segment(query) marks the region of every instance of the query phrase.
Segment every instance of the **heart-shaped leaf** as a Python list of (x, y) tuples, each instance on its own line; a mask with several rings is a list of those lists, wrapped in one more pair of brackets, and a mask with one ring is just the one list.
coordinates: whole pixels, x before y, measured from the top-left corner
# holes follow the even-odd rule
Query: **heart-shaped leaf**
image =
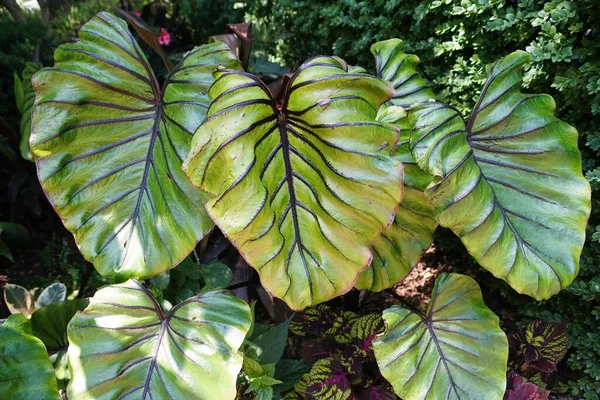
[(423, 192), (431, 182), (433, 177), (420, 169), (412, 157), (409, 147), (409, 140), (412, 132), (405, 111), (414, 105), (435, 98), (433, 91), (427, 86), (417, 71), (418, 57), (403, 53), (402, 48), (402, 41), (398, 39), (392, 39), (374, 44), (370, 49), (376, 59), (377, 76), (392, 83), (394, 87), (394, 95), (382, 108), (377, 118), (380, 121), (393, 124), (401, 128), (401, 136), (393, 157), (403, 164), (405, 175), (404, 179), (405, 191), (403, 200), (398, 209), (394, 221), (373, 244), (372, 248), (374, 256), (371, 264), (360, 276), (355, 286), (359, 289), (367, 289), (373, 291), (380, 291), (391, 287), (405, 277), (420, 259), (422, 254), (433, 242), (433, 234), (437, 225), (433, 211)]
[(369, 75), (348, 73), (346, 64), (337, 58), (318, 57), (305, 62), (287, 82), (280, 101), (276, 101), (262, 82), (252, 75), (230, 70), (221, 70), (215, 74), (216, 81), (209, 92), (212, 103), (206, 120), (194, 135), (191, 153), (184, 166), (192, 182), (217, 197), (207, 203), (207, 212), (250, 264), (259, 272), (263, 286), (273, 295), (283, 299), (292, 308), (298, 310), (330, 299), (346, 292), (353, 286), (358, 275), (371, 261), (370, 245), (393, 219), (395, 210), (402, 196), (402, 166), (388, 155), (397, 144), (398, 132), (390, 126), (375, 121), (377, 108), (391, 96), (391, 85)]
[(414, 128), (410, 146), (419, 166), (436, 177), (433, 185), (425, 193), (434, 207), (440, 225), (451, 228), (478, 262), (496, 276), (505, 280), (516, 290), (540, 300), (548, 298), (570, 284), (578, 272), (579, 258), (585, 237), (585, 229), (590, 210), (590, 185), (581, 173), (581, 159), (577, 144), (577, 130), (552, 115), (556, 106), (551, 96), (520, 93), (522, 66), (530, 60), (526, 52), (515, 52), (493, 65), (479, 100), (466, 126), (458, 111), (444, 104), (430, 103), (411, 110), (409, 117)]
[(161, 88), (146, 59), (122, 20), (102, 11), (80, 29), (78, 41), (60, 46), (55, 53), (55, 67), (44, 69), (34, 75), (33, 84), (37, 95), (33, 113), (31, 146), (37, 166), (39, 178), (48, 197), (67, 227), (74, 235), (82, 253), (103, 276), (123, 278), (130, 277), (151, 277), (179, 263), (213, 226), (204, 209), (205, 195), (191, 185), (181, 169), (182, 160), (188, 152), (192, 134), (205, 117), (208, 101), (206, 91), (213, 81), (212, 72), (220, 65), (240, 69), (239, 63), (223, 44), (205, 45), (190, 51), (168, 77)]
[(458, 274), (442, 274), (437, 278), (427, 313), (423, 315), (400, 306), (394, 306), (384, 311), (383, 316), (387, 330), (373, 342), (373, 348), (381, 373), (392, 385), (397, 394), (405, 400), (436, 399), (465, 400), (472, 399), (501, 400), (506, 386), (506, 368), (508, 356), (508, 343), (505, 335), (499, 326), (499, 318), (484, 304), (478, 284), (470, 277)]
[(10, 316), (0, 327), (0, 398), (15, 400), (59, 400), (60, 398), (54, 371), (43, 343), (32, 334), (30, 323), (23, 315), (18, 314)]
[(236, 379), (242, 365), (242, 357), (237, 353), (250, 327), (251, 317), (249, 306), (228, 292), (215, 291), (185, 300), (165, 314), (147, 289), (134, 279), (121, 284), (108, 286), (97, 291), (85, 310), (76, 314), (69, 324), (68, 333), (70, 346), (68, 354), (73, 377), (68, 387), (68, 399), (110, 398), (163, 399), (188, 399), (201, 397), (207, 399), (234, 399), (236, 392)]
[(45, 306), (50, 304), (64, 301), (66, 297), (67, 289), (65, 285), (59, 282), (47, 286), (38, 297), (35, 304), (36, 309), (39, 309)]

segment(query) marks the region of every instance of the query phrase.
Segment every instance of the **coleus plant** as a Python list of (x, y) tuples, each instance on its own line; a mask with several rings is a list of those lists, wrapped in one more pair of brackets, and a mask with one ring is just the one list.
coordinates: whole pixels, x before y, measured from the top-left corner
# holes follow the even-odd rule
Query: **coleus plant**
[(380, 314), (370, 314), (359, 316), (353, 312), (331, 308), (323, 303), (296, 315), (290, 327), (294, 334), (302, 338), (303, 346), (302, 361), (313, 364), (311, 368), (284, 398), (289, 400), (302, 398), (315, 399), (396, 399), (394, 392), (378, 370), (371, 345), (376, 336), (383, 331), (383, 321)]
[[(522, 293), (544, 300), (574, 280), (590, 208), (590, 187), (582, 175), (575, 129), (553, 116), (554, 104), (549, 96), (520, 93), (522, 68), (530, 60), (525, 52), (515, 52), (494, 64), (476, 106), (466, 122), (456, 109), (438, 101), (416, 71), (417, 57), (404, 53), (399, 39), (375, 43), (376, 77), (335, 57), (318, 56), (307, 61), (273, 93), (257, 78), (247, 72), (224, 44), (215, 43), (194, 48), (160, 84), (123, 20), (102, 12), (81, 28), (78, 40), (56, 49), (54, 66), (35, 73), (32, 82), (36, 97), (32, 114), (31, 149), (44, 190), (84, 255), (104, 277), (126, 282), (102, 288), (70, 323), (68, 357), (73, 376), (67, 391), (70, 398), (233, 398), (242, 359), (237, 352), (250, 326), (250, 307), (227, 292), (217, 290), (194, 296), (165, 312), (138, 279), (150, 278), (179, 264), (216, 225), (260, 276), (264, 288), (296, 310), (321, 303), (355, 288), (378, 291), (391, 287), (405, 276), (430, 244), (437, 224), (453, 229), (478, 263)], [(469, 277), (453, 274), (440, 276), (425, 314), (399, 305), (384, 311), (385, 332), (372, 341), (379, 370), (403, 399), (476, 399), (485, 390), (486, 399), (502, 399), (506, 383), (507, 339), (498, 326), (498, 318), (484, 305), (478, 285)], [(17, 392), (36, 377), (24, 373), (10, 390)]]

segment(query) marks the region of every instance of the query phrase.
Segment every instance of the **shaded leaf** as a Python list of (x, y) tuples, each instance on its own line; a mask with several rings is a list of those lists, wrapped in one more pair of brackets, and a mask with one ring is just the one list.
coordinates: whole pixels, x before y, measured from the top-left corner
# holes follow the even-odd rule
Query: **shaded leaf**
[(291, 389), (300, 380), (302, 376), (310, 370), (310, 366), (302, 361), (291, 359), (281, 359), (276, 365), (275, 378), (282, 382), (274, 387), (275, 392), (282, 392)]
[(13, 314), (22, 313), (25, 317), (30, 318), (31, 314), (35, 311), (35, 305), (30, 292), (22, 286), (7, 283), (4, 287), (4, 300), (10, 313)]
[(239, 69), (239, 63), (225, 46), (218, 44), (198, 47), (188, 53), (177, 67), (168, 76), (161, 89), (144, 55), (128, 30), (125, 21), (102, 11), (79, 30), (79, 40), (61, 45), (55, 52), (55, 67), (42, 69), (32, 78), (37, 97), (33, 113), (31, 146), (42, 185), (49, 199), (69, 230), (73, 233), (82, 253), (103, 276), (122, 279), (129, 277), (149, 278), (179, 263), (214, 225), (204, 210), (205, 195), (191, 185), (181, 170), (181, 161), (188, 151), (192, 133), (204, 118), (208, 104), (206, 91), (213, 81), (212, 73), (219, 64)]
[(555, 372), (558, 362), (565, 356), (568, 349), (568, 337), (565, 324), (549, 322), (541, 320), (532, 320), (526, 327), (524, 332), (519, 332), (508, 336), (510, 348), (516, 353), (516, 357), (524, 364), (523, 367), (531, 367), (541, 372), (548, 373)]
[(277, 363), (281, 358), (287, 342), (288, 330), (289, 325), (293, 317), (293, 315), (285, 321), (272, 327), (251, 341), (257, 349), (258, 360), (263, 364)]
[(392, 385), (399, 396), (406, 400), (421, 399), (484, 399), (489, 400), (502, 399), (506, 384), (506, 369), (508, 353), (507, 339), (499, 326), (498, 317), (484, 304), (478, 284), (470, 277), (457, 274), (442, 274), (437, 278), (427, 313), (423, 315), (399, 306), (394, 306), (384, 311), (383, 316), (387, 330), (373, 342), (373, 348), (381, 373)]
[(17, 314), (10, 317), (0, 327), (0, 398), (15, 400), (60, 400), (54, 370), (47, 354), (46, 349), (41, 341), (32, 335), (29, 321), (22, 315)]
[(191, 298), (172, 308), (169, 313), (164, 313), (147, 290), (137, 280), (130, 280), (122, 284), (113, 285), (100, 289), (90, 300), (90, 305), (71, 320), (68, 330), (69, 342), (69, 361), (73, 375), (68, 387), (68, 399), (127, 397), (149, 399), (195, 398), (200, 394), (207, 399), (234, 399), (236, 392), (235, 382), (242, 365), (242, 357), (237, 353), (250, 326), (251, 317), (248, 305), (225, 291), (215, 291)]
[(215, 196), (207, 205), (208, 213), (250, 264), (259, 272), (263, 286), (273, 295), (282, 299), (293, 309), (298, 310), (323, 302), (350, 290), (359, 274), (371, 261), (370, 244), (393, 219), (396, 207), (402, 196), (402, 166), (388, 155), (397, 142), (397, 130), (375, 121), (376, 110), (391, 94), (391, 85), (368, 75), (347, 73), (345, 64), (332, 57), (316, 57), (304, 63), (287, 82), (280, 101), (273, 98), (264, 84), (252, 75), (230, 70), (220, 70), (215, 75), (216, 82), (208, 92), (212, 102), (207, 118), (194, 135), (192, 149), (184, 167), (193, 183)]
[(50, 349), (64, 349), (68, 346), (67, 331), (68, 324), (78, 310), (83, 310), (88, 304), (88, 300), (84, 299), (77, 299), (53, 303), (37, 310), (32, 314), (31, 319), (32, 332), (37, 337)]
[(421, 168), (435, 176), (434, 184), (425, 192), (433, 206), (440, 224), (453, 230), (478, 262), (496, 276), (505, 280), (516, 290), (540, 300), (548, 298), (570, 284), (578, 272), (579, 258), (585, 235), (585, 229), (590, 209), (590, 186), (581, 171), (581, 159), (577, 144), (577, 130), (552, 115), (556, 106), (551, 96), (520, 93), (522, 66), (530, 60), (526, 52), (515, 52), (494, 64), (479, 100), (466, 126), (457, 110), (444, 104), (430, 103), (411, 110), (409, 117), (414, 128), (410, 145), (414, 156)]
[(230, 268), (226, 264), (216, 261), (209, 264), (202, 265), (200, 269), (200, 273), (205, 285), (202, 289), (202, 291), (225, 288), (231, 283), (232, 277), (232, 272)]
[(33, 159), (30, 150), (29, 144), (31, 128), (31, 114), (35, 99), (35, 94), (32, 86), (31, 79), (34, 73), (41, 69), (42, 65), (38, 63), (27, 62), (22, 74), (22, 83), (15, 74), (15, 95), (17, 99), (17, 104), (21, 114), (20, 131), (20, 142), (19, 147), (22, 158), (32, 162)]
[(66, 299), (67, 289), (65, 285), (59, 282), (52, 284), (45, 288), (42, 292), (38, 297), (35, 304), (36, 309), (39, 309), (50, 304), (64, 301)]

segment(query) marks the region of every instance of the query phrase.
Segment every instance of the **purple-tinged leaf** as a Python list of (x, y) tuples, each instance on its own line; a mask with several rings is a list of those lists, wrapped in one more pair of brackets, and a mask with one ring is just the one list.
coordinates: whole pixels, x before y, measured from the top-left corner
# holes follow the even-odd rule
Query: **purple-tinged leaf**
[(568, 336), (566, 330), (566, 325), (560, 323), (556, 323), (539, 320), (534, 320), (529, 323), (524, 332), (520, 332), (510, 335), (509, 340), (509, 346), (521, 364), (521, 369), (533, 368), (541, 372), (550, 373), (556, 371), (556, 367), (558, 363), (565, 355), (568, 348)]

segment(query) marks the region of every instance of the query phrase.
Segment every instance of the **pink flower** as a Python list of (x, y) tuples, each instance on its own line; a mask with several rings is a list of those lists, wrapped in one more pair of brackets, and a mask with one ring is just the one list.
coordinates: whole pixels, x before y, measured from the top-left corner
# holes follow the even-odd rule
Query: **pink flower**
[(135, 10), (134, 12), (133, 10), (133, 15), (138, 18), (141, 18), (141, 13), (139, 11)]
[(164, 29), (166, 28), (161, 28), (160, 31), (160, 35), (157, 36), (158, 43), (163, 46), (169, 46), (169, 45), (171, 41), (171, 37), (169, 33)]

